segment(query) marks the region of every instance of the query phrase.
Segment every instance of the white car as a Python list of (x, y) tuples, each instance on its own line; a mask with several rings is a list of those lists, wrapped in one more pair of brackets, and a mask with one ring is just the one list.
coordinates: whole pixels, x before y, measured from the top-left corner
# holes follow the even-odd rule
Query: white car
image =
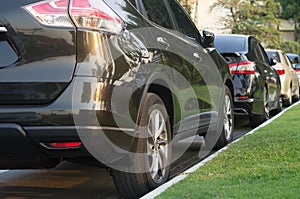
[(293, 101), (295, 101), (299, 100), (299, 79), (294, 69), (293, 68), (291, 63), (285, 53), (281, 50), (267, 49), (266, 51), (268, 56), (271, 61), (276, 63), (276, 64), (272, 66), (276, 69), (278, 74), (279, 74), (281, 83), (281, 92), (283, 103), (284, 106), (288, 106), (292, 104)]

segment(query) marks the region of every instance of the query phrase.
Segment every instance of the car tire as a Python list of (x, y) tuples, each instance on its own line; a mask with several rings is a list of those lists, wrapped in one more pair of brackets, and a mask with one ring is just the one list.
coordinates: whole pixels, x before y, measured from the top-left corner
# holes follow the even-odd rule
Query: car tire
[(283, 99), (283, 106), (286, 107), (290, 106), (291, 105), (293, 100), (292, 99), (292, 88), (290, 85), (290, 89), (289, 87), (287, 94), (287, 98), (285, 99)]
[(263, 102), (263, 114), (261, 115), (250, 115), (250, 124), (252, 127), (256, 127), (265, 121), (269, 119), (270, 114), (269, 105), (269, 96), (267, 87), (264, 87), (263, 94), (264, 97)]
[(168, 180), (170, 171), (171, 151), (171, 129), (168, 114), (164, 104), (160, 97), (158, 95), (151, 93), (147, 93), (140, 109), (138, 120), (138, 127), (141, 134), (137, 141), (137, 143), (133, 150), (136, 153), (145, 155), (138, 155), (135, 159), (132, 165), (133, 169), (137, 168), (137, 172), (126, 172), (113, 169), (111, 173), (116, 187), (121, 196), (129, 199), (138, 198), (155, 188), (166, 182)]
[(225, 87), (224, 104), (221, 115), (222, 114), (224, 114), (222, 118), (223, 120), (223, 126), (221, 134), (214, 148), (215, 149), (219, 149), (223, 147), (229, 143), (233, 140), (233, 136), (234, 120), (233, 101), (232, 95), (228, 87), (226, 85)]
[(299, 96), (300, 98), (298, 88), (297, 91), (296, 95), (293, 96), (292, 101), (295, 102), (299, 101)]
[(271, 113), (273, 114), (277, 114), (281, 112), (282, 110), (282, 105), (283, 107), (282, 101), (282, 97), (279, 97), (277, 101), (277, 108)]

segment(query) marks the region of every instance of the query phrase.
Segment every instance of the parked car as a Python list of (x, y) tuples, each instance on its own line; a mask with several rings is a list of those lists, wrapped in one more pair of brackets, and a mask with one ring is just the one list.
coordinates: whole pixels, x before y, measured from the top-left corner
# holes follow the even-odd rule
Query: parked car
[(231, 142), (234, 123), (233, 110), (233, 84), (228, 65), (224, 59), (211, 45), (215, 35), (204, 31), (202, 36), (178, 2), (174, 0), (105, 0), (101, 1), (89, 0), (48, 0), (44, 1), (28, 0), (12, 0), (1, 4), (0, 9), (0, 169), (22, 169), (51, 168), (65, 160), (109, 168), (117, 189), (124, 198), (137, 198), (165, 182), (169, 177), (174, 141), (204, 134), (207, 145), (219, 148)]
[(227, 35), (218, 35), (215, 39), (215, 47), (223, 56), (229, 64), (234, 84), (234, 110), (236, 115), (249, 115), (251, 126), (256, 126), (268, 118), (271, 111), (279, 112), (281, 110), (280, 91), (280, 80), (278, 75), (275, 70), (271, 67), (267, 56), (264, 49), (258, 40), (252, 36), (232, 34)]
[(292, 64), (293, 68), (295, 71), (298, 77), (300, 83), (300, 56), (297, 54), (290, 53), (286, 53), (287, 57), (288, 57)]
[(283, 100), (283, 104), (284, 106), (288, 106), (292, 104), (293, 100), (296, 101), (299, 99), (299, 81), (298, 77), (296, 73), (292, 67), (291, 63), (285, 53), (281, 50), (267, 49), (266, 51), (268, 56), (275, 64), (273, 67), (276, 69), (280, 77), (281, 85), (281, 93)]

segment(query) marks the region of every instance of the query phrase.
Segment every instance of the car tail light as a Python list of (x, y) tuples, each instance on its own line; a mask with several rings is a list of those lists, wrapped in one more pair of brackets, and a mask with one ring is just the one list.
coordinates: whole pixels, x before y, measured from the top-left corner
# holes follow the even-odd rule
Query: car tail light
[(300, 73), (300, 69), (298, 69), (294, 70), (298, 73)]
[(232, 75), (233, 74), (255, 74), (255, 67), (256, 63), (255, 62), (245, 61), (243, 62), (233, 63), (229, 64), (230, 70)]
[(74, 27), (74, 26), (68, 14), (68, 0), (50, 0), (46, 1), (42, 1), (34, 4), (30, 4), (30, 5), (24, 7), (30, 14), (42, 24), (47, 26), (58, 27)]
[(281, 69), (279, 70), (277, 70), (278, 75), (284, 75), (285, 74), (285, 70)]
[(81, 142), (52, 142), (48, 143), (43, 143), (41, 144), (47, 148), (52, 149), (66, 149), (79, 148), (81, 146)]
[(71, 16), (74, 22), (78, 28), (80, 28), (98, 30), (115, 34), (118, 34), (122, 29), (122, 22), (120, 18), (101, 0), (71, 0), (70, 11)]
[(74, 27), (74, 23), (77, 28), (93, 30), (101, 31), (113, 34), (117, 34), (120, 33), (123, 27), (122, 20), (101, 0), (70, 0), (70, 6), (69, 4), (69, 0), (47, 0), (32, 4), (24, 7), (30, 14), (42, 24), (47, 26), (56, 27)]
[(242, 100), (248, 100), (250, 97), (247, 95), (242, 95), (237, 97), (239, 98), (237, 99)]

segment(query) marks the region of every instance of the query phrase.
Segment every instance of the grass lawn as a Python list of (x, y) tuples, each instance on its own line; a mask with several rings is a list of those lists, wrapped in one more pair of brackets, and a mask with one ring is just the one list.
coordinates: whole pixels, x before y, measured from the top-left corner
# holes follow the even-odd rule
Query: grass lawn
[(300, 199), (300, 104), (292, 109), (266, 127), (260, 129), (255, 133), (246, 137), (237, 143), (233, 144), (230, 148), (202, 167), (179, 183), (173, 186), (157, 198), (165, 199), (166, 198), (198, 198), (229, 198), (254, 199), (258, 198), (283, 199)]

